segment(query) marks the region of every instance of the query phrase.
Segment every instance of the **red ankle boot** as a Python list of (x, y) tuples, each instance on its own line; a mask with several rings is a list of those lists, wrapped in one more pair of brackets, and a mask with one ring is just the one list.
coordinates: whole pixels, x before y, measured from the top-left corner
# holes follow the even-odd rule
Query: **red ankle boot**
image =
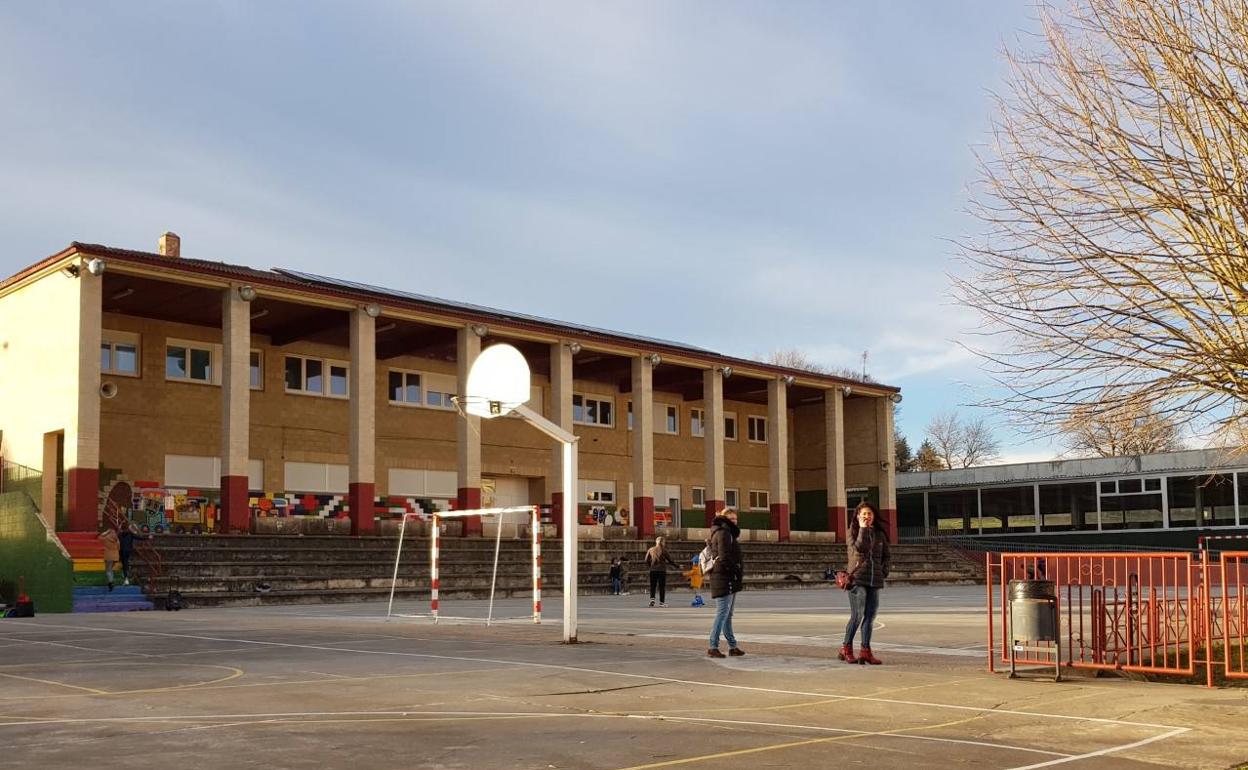
[(853, 649), (851, 644), (844, 644), (840, 650), (837, 657), (847, 663), (854, 663), (858, 662), (854, 654)]
[(874, 657), (869, 647), (862, 647), (857, 661), (861, 664), (880, 665), (882, 661)]

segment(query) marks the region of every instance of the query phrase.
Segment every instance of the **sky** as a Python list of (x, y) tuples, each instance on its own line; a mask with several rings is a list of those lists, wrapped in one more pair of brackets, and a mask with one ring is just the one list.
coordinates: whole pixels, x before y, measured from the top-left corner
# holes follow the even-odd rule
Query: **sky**
[(1001, 49), (1037, 29), (1034, 6), (1021, 0), (849, 2), (297, 2), (93, 2), (0, 3), (0, 274), (9, 275), (77, 240), (152, 251), (166, 229), (181, 235), (184, 255), (264, 267), (286, 267), (685, 342), (748, 358), (791, 347), (828, 366), (861, 368), (864, 350), (871, 377), (904, 389), (898, 426), (916, 448), (932, 415), (953, 408), (995, 426), (1005, 461), (1052, 457), (1055, 449), (1017, 434), (997, 416), (971, 407), (983, 378), (977, 360), (958, 345), (976, 321), (948, 298), (956, 240), (978, 227), (964, 212), (975, 174), (974, 147), (983, 144), (1006, 70)]

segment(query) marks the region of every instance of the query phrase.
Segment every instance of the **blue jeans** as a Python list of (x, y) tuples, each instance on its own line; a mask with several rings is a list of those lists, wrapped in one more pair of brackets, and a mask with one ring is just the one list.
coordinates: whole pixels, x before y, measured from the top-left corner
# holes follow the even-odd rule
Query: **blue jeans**
[(612, 594), (617, 595), (621, 593), (622, 587), (622, 580), (615, 576), (612, 580)]
[(732, 625), (732, 618), (735, 605), (735, 593), (731, 593), (725, 596), (714, 598), (716, 612), (709, 638), (709, 649), (718, 649), (721, 631), (730, 648), (736, 648), (737, 644)]
[(855, 634), (861, 625), (861, 640), (862, 647), (870, 648), (872, 627), (878, 611), (879, 588), (858, 585), (848, 592), (851, 612), (849, 621), (846, 627), (843, 645), (852, 645)]

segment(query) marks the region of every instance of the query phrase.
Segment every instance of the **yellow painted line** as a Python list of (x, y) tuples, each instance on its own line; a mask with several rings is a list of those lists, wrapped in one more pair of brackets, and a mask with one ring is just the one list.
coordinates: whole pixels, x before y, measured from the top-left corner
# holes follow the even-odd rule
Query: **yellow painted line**
[(52, 680), (48, 680), (32, 677), (22, 676), (14, 674), (0, 672), (0, 676), (20, 680), (35, 682), (47, 685), (62, 687), (84, 691), (91, 694), (107, 694), (106, 691), (64, 683)]
[(101, 559), (75, 559), (73, 562), (73, 572), (103, 572), (105, 569), (104, 561)]
[(660, 768), (736, 757), (759, 753), (833, 742), (860, 736), (856, 735), (844, 735), (825, 738), (812, 739), (718, 753), (648, 764), (631, 766), (620, 770), (648, 770), (652, 768)]

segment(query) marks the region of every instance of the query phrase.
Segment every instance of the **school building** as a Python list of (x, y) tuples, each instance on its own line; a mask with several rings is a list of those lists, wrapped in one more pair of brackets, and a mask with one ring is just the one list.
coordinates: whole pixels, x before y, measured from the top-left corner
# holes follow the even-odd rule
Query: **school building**
[(378, 521), (407, 511), (548, 503), (560, 521), (559, 455), (548, 439), (519, 419), (481, 420), (460, 415), (452, 402), (480, 350), (498, 341), (514, 345), (526, 356), (532, 372), (530, 406), (579, 437), (579, 520), (633, 526), (643, 538), (663, 526), (700, 526), (725, 505), (741, 510), (746, 527), (775, 530), (783, 541), (793, 529), (844, 533), (848, 508), (862, 498), (874, 501), (897, 536), (892, 420), (899, 389), (725, 356), (703, 348), (283, 269), (265, 270), (182, 256), (179, 237), (166, 232), (153, 253), (76, 242), (0, 283), (0, 458), (42, 472), (39, 506), (59, 530), (93, 530), (100, 520), (102, 495), (119, 478), (135, 488), (133, 512), (144, 523), (182, 530), (256, 531), (256, 521), (274, 516), (347, 519), (354, 534), (375, 532)]

